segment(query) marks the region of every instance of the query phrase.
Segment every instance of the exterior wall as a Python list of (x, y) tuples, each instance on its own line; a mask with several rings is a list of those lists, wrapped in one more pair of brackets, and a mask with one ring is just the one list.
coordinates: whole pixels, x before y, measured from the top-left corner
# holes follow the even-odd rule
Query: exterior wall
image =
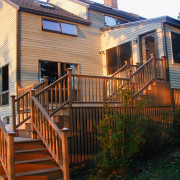
[(78, 24), (77, 25), (78, 34), (77, 37), (73, 36), (60, 34), (51, 32), (42, 31), (41, 22), (42, 18), (43, 17), (23, 12), (21, 14), (21, 84), (23, 87), (38, 83), (38, 64), (39, 60), (57, 61), (61, 62), (74, 63), (80, 64), (80, 74), (99, 75), (103, 75), (103, 63), (101, 59), (101, 55), (99, 51), (101, 47), (101, 35), (100, 30), (104, 25), (104, 15), (100, 13), (93, 11), (89, 11), (89, 17), (92, 24), (89, 26)]
[(179, 33), (180, 35), (180, 29), (167, 25), (165, 25), (166, 38), (167, 50), (167, 54), (169, 66), (170, 83), (172, 89), (180, 89), (180, 64), (178, 63), (174, 63), (173, 56), (172, 46), (171, 39), (171, 32)]
[[(16, 50), (17, 32), (16, 28), (17, 24), (17, 11), (16, 9), (5, 2), (1, 0), (0, 7), (0, 54), (0, 67), (5, 66), (3, 65), (9, 64), (9, 95), (16, 94), (16, 60), (17, 54)], [(5, 105), (5, 106), (0, 107), (0, 117), (7, 116), (11, 115), (11, 108), (9, 105)], [(9, 99), (9, 104), (11, 104), (10, 100)]]
[(51, 3), (59, 7), (76, 15), (85, 19), (88, 19), (88, 4), (83, 3), (78, 1), (70, 0), (50, 0), (49, 3)]
[(106, 50), (124, 43), (131, 41), (132, 43), (132, 49), (133, 63), (135, 64), (138, 62), (140, 62), (141, 55), (140, 54), (140, 42), (134, 43), (133, 41), (135, 37), (138, 41), (138, 39), (140, 35), (156, 30), (156, 32), (158, 43), (158, 56), (160, 57), (164, 55), (163, 44), (163, 40), (161, 24), (160, 22), (148, 22), (150, 23), (145, 23), (141, 24), (141, 23), (136, 24), (132, 23), (131, 25), (122, 25), (121, 27), (112, 29), (113, 30), (106, 30), (103, 32), (102, 33), (101, 37), (102, 45), (102, 49), (105, 53), (103, 56), (103, 61), (105, 65), (106, 63)]

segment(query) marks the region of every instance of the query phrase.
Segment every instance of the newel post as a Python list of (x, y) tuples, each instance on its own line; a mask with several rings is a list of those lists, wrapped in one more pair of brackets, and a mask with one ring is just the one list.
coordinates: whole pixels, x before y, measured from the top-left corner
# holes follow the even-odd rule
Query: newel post
[(165, 82), (167, 82), (167, 60), (166, 56), (162, 56), (161, 58), (163, 59), (163, 69)]
[(11, 180), (15, 180), (15, 164), (14, 149), (14, 140), (15, 132), (9, 132), (8, 135), (8, 139), (7, 144), (8, 142), (7, 155), (7, 163), (9, 178)]
[(72, 104), (72, 69), (70, 68), (67, 69), (68, 79), (67, 83), (68, 89), (68, 93), (69, 105), (71, 108)]
[(30, 94), (30, 99), (31, 105), (30, 109), (31, 115), (31, 128), (32, 132), (31, 133), (31, 137), (32, 139), (36, 139), (36, 135), (35, 134), (33, 125), (35, 122), (35, 111), (34, 100), (33, 102), (32, 98), (35, 94), (35, 89), (31, 89)]
[(151, 55), (151, 57), (153, 61), (153, 65), (154, 77), (155, 82), (156, 80), (156, 75), (157, 73), (156, 68), (155, 55), (153, 52)]
[(62, 145), (62, 151), (63, 167), (63, 176), (64, 180), (69, 180), (70, 178), (69, 163), (69, 157), (68, 142), (68, 136), (67, 134), (69, 130), (68, 128), (63, 128), (62, 130), (61, 128), (62, 136), (61, 135), (62, 139), (61, 137)]
[(12, 114), (12, 131), (16, 132), (16, 115), (15, 102), (15, 98), (16, 96), (15, 95), (11, 95), (11, 100)]
[(44, 84), (45, 86), (44, 87), (48, 86), (48, 80), (49, 80), (48, 76), (44, 76), (43, 78), (44, 80)]

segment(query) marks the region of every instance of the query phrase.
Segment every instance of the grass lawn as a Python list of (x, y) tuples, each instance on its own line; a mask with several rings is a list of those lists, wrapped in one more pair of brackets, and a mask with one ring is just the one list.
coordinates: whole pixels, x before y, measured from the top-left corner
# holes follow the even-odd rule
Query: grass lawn
[[(175, 150), (170, 150), (162, 155), (158, 157), (152, 159), (148, 161), (135, 161), (132, 166), (128, 171), (126, 176), (112, 176), (111, 180), (121, 179), (122, 180), (180, 180), (180, 148)], [(94, 173), (94, 169), (93, 164), (89, 164), (88, 166), (81, 167), (76, 170), (71, 172), (71, 179), (76, 180), (87, 180), (91, 179), (96, 180), (106, 180), (109, 178), (95, 178), (95, 176), (92, 177), (94, 178), (89, 178), (90, 176), (95, 175)]]
[(135, 173), (131, 172), (127, 177), (126, 179), (139, 180), (180, 180), (180, 149), (177, 150), (171, 153), (162, 155), (162, 156), (141, 164), (140, 162), (136, 164), (136, 168), (137, 168), (142, 172), (138, 173)]

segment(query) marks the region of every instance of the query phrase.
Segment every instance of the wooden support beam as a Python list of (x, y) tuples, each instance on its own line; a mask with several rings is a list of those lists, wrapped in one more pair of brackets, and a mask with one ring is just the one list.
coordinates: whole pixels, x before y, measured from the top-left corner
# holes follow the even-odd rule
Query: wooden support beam
[(15, 95), (11, 95), (11, 101), (12, 115), (12, 131), (16, 132), (16, 115), (15, 102), (15, 98), (16, 96)]

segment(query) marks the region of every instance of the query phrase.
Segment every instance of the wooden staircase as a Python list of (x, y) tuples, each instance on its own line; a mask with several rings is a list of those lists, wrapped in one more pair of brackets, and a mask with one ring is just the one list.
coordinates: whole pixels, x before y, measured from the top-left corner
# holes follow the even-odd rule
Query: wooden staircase
[[(58, 179), (63, 177), (61, 169), (58, 166), (40, 139), (36, 139), (24, 138), (15, 137), (14, 149), (15, 157), (15, 177), (17, 180), (24, 179), (22, 180), (42, 179)], [(1, 171), (1, 178), (3, 179), (7, 179), (7, 177), (4, 172)], [(0, 168), (2, 171), (2, 165)]]

